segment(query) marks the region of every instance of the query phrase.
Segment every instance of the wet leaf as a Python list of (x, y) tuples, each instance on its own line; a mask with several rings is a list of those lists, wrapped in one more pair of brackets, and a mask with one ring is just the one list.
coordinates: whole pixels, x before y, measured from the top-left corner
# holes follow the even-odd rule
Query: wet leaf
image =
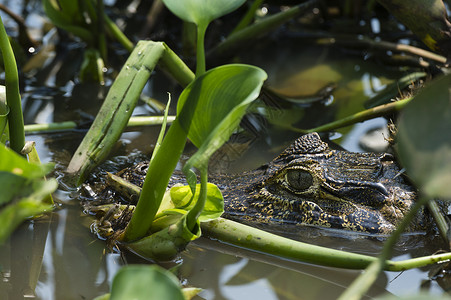
[(432, 82), (423, 89), (405, 108), (399, 120), (397, 137), (398, 143), (397, 149), (401, 163), (406, 169), (408, 174), (418, 186), (427, 196), (432, 197), (451, 198), (451, 190), (449, 186), (451, 178), (451, 75), (447, 75)]
[(218, 0), (212, 0), (208, 1), (200, 0), (163, 0), (164, 3), (170, 11), (180, 18), (188, 22), (194, 23), (198, 25), (203, 24), (208, 24), (213, 20), (229, 13), (233, 11), (242, 5), (246, 0), (230, 0), (226, 1)]
[[(3, 206), (0, 212), (0, 235), (0, 244), (10, 235), (17, 226), (28, 218), (52, 209), (52, 206), (44, 201), (57, 187), (57, 183), (55, 179), (47, 180), (31, 180), (12, 174), (6, 175), (5, 172), (0, 172), (0, 184), (10, 184), (13, 189), (7, 188), (8, 192), (1, 195), (0, 202)], [(8, 202), (6, 206), (4, 204)]]
[(57, 181), (53, 179), (46, 181), (42, 178), (52, 169), (52, 165), (41, 165), (30, 163), (24, 158), (8, 148), (0, 145), (0, 186), (6, 187), (0, 195), (0, 225), (0, 244), (5, 240), (18, 225), (26, 219), (35, 215), (39, 214), (52, 208), (51, 203), (47, 201), (49, 196), (57, 187)]
[(218, 67), (210, 70), (195, 80), (184, 90), (179, 99), (179, 103), (177, 109), (179, 114), (182, 110), (184, 105), (192, 102), (192, 99), (198, 99), (197, 107), (192, 117), (192, 121), (190, 124), (180, 113), (180, 122), (182, 126), (188, 133), (188, 138), (200, 149), (191, 158), (187, 164), (193, 166), (197, 166), (208, 161), (208, 158), (228, 140), (230, 136), (237, 127), (249, 104), (258, 97), (263, 82), (267, 77), (266, 73), (261, 69), (253, 66), (246, 65), (232, 64)]
[[(224, 211), (224, 201), (221, 192), (217, 186), (211, 183), (207, 183), (207, 197), (205, 205), (203, 210), (199, 218), (199, 221), (207, 221), (215, 219), (221, 216)], [(171, 188), (170, 193), (172, 202), (174, 203), (176, 209), (190, 210), (194, 205), (195, 201), (190, 201), (192, 197), (192, 193), (189, 186), (178, 186)], [(200, 192), (200, 184), (198, 184), (196, 190), (196, 194), (194, 198), (196, 202)]]
[(24, 158), (13, 151), (5, 147), (0, 145), (0, 171), (10, 172), (17, 175), (27, 178), (40, 178), (44, 177), (47, 173), (51, 171), (53, 167), (51, 164), (47, 164), (41, 165), (30, 163)]
[(111, 300), (120, 299), (150, 300), (154, 299), (158, 300), (162, 299), (185, 300), (184, 296), (177, 278), (170, 272), (156, 265), (130, 265), (124, 267), (119, 270), (113, 280), (110, 298)]

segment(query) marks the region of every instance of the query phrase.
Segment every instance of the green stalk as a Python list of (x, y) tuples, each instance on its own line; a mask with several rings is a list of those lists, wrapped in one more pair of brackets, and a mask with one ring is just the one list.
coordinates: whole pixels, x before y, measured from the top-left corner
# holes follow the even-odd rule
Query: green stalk
[(105, 32), (104, 27), (104, 20), (103, 16), (105, 15), (104, 11), (104, 7), (103, 0), (97, 0), (97, 12), (98, 16), (99, 16), (97, 21), (98, 39), (98, 48), (102, 58), (105, 63), (106, 63), (107, 59), (107, 48)]
[(75, 129), (78, 127), (77, 123), (73, 121), (67, 121), (65, 122), (48, 123), (44, 124), (33, 124), (25, 125), (24, 128), (26, 134), (30, 134), (43, 132), (54, 131), (66, 130)]
[(4, 27), (1, 17), (0, 18), (0, 48), (2, 52), (5, 70), (6, 92), (7, 105), (9, 106), (10, 111), (8, 115), (8, 119), (10, 140), (10, 145), (11, 149), (20, 154), (21, 151), (24, 146), (25, 142), (24, 124), (22, 110), (21, 98), (19, 90), (18, 72), (17, 69), (16, 62), (13, 51)]
[[(76, 122), (72, 121), (66, 121), (64, 122), (60, 122), (40, 124), (29, 124), (24, 126), (25, 133), (29, 134), (41, 132), (56, 131), (76, 129), (80, 127)], [(137, 126), (162, 125), (164, 121), (164, 116), (132, 116), (129, 120), (127, 125), (128, 127)], [(175, 120), (175, 116), (167, 116), (167, 122), (171, 123)]]
[[(404, 218), (398, 225), (395, 231), (390, 236), (384, 244), (382, 252), (377, 259), (372, 264), (368, 266), (364, 273), (359, 276), (339, 298), (341, 300), (347, 300), (360, 299), (369, 289), (376, 280), (379, 274), (382, 270), (390, 268), (390, 264), (394, 263), (386, 260), (391, 256), (393, 248), (399, 238), (413, 219), (421, 207), (428, 203), (428, 198), (424, 197), (420, 197), (419, 199)], [(402, 270), (413, 267), (417, 268), (421, 266), (415, 265), (419, 260), (414, 258), (412, 263), (411, 260), (406, 260), (407, 262)], [(428, 260), (432, 263), (434, 262), (432, 256)], [(423, 258), (418, 258), (425, 260), (424, 256)], [(445, 254), (451, 254), (450, 252)]]
[(436, 201), (436, 200), (431, 199), (427, 204), (429, 210), (434, 219), (441, 236), (448, 246), (448, 251), (450, 248), (450, 243), (448, 235), (449, 230), (449, 226), (447, 221), (440, 210), (440, 209)]
[(127, 226), (122, 238), (123, 242), (129, 242), (144, 237), (150, 228), (161, 202), (170, 178), (176, 166), (183, 151), (186, 141), (187, 135), (176, 119), (168, 130), (167, 134), (162, 143), (159, 150), (150, 164), (138, 203), (131, 219)]
[[(451, 259), (451, 253), (446, 253), (435, 255), (421, 257), (400, 261), (392, 261), (370, 256), (342, 251), (300, 242), (296, 241), (263, 231), (246, 225), (222, 218), (219, 218), (215, 220), (201, 223), (202, 231), (207, 236), (233, 245), (292, 260), (326, 266), (351, 269), (361, 269), (369, 267), (367, 270), (376, 268), (371, 264), (380, 264), (381, 268), (387, 271), (397, 272), (409, 269), (422, 267)], [(388, 246), (384, 247), (384, 251), (391, 250), (392, 246), (402, 232), (402, 230), (391, 236), (386, 242)], [(383, 258), (389, 258), (389, 252), (386, 252)], [(408, 224), (412, 218), (405, 216), (411, 219), (402, 222)], [(405, 229), (405, 225), (399, 225)], [(343, 297), (343, 299), (351, 299), (349, 298)], [(416, 209), (415, 205), (412, 210)]]
[(304, 12), (313, 5), (317, 3), (317, 0), (312, 0), (293, 7), (287, 10), (268, 17), (241, 30), (232, 34), (212, 50), (208, 55), (213, 57), (226, 55), (242, 45), (262, 36)]
[(204, 208), (206, 201), (207, 194), (208, 172), (208, 162), (206, 162), (202, 168), (200, 170), (200, 183), (201, 183), (199, 196), (194, 206), (187, 214), (186, 221), (187, 227), (191, 230), (193, 229), (196, 224), (197, 220), (202, 212)]
[(161, 69), (170, 74), (182, 87), (186, 87), (190, 82), (194, 80), (195, 76), (193, 72), (189, 68), (164, 42), (163, 45), (165, 49), (161, 58), (160, 57), (159, 65)]
[(124, 48), (130, 52), (133, 50), (134, 46), (133, 42), (130, 41), (125, 35), (109, 17), (105, 14), (103, 16), (105, 26), (109, 32)]
[(396, 111), (400, 111), (413, 97), (408, 98), (386, 104), (380, 105), (357, 113), (339, 120), (319, 126), (318, 127), (306, 130), (299, 129), (297, 130), (303, 133), (328, 131), (347, 126), (373, 118), (379, 117)]
[(206, 68), (205, 57), (204, 40), (207, 27), (208, 27), (208, 23), (205, 24), (201, 23), (197, 25), (197, 50), (196, 57), (197, 61), (196, 66), (196, 77), (198, 77), (204, 73), (205, 73)]
[(231, 33), (232, 34), (239, 31), (243, 29), (252, 22), (253, 19), (256, 11), (264, 1), (265, 0), (255, 0), (251, 5), (245, 15), (233, 30)]

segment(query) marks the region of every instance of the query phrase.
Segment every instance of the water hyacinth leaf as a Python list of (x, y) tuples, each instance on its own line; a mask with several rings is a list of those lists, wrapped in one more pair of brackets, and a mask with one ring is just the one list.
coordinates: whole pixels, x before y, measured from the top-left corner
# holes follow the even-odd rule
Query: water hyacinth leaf
[(246, 0), (227, 0), (229, 1), (215, 0), (163, 0), (164, 3), (169, 10), (182, 20), (200, 25), (205, 25), (209, 23), (213, 20), (229, 13), (241, 6)]
[(153, 299), (158, 300), (162, 299), (185, 300), (180, 284), (174, 274), (156, 265), (128, 265), (130, 266), (125, 266), (118, 271), (113, 280), (110, 297), (110, 300), (120, 299), (151, 300)]
[[(207, 183), (207, 196), (205, 205), (203, 210), (199, 217), (200, 222), (207, 221), (215, 219), (221, 216), (224, 211), (224, 203), (223, 198), (221, 192), (215, 184)], [(192, 194), (191, 190), (189, 186), (176, 186), (170, 189), (171, 200), (174, 204), (176, 209), (182, 209), (187, 210), (191, 209), (194, 205), (196, 201), (190, 201), (192, 198)], [(199, 196), (200, 190), (200, 184), (198, 184), (196, 190), (194, 199), (196, 200)]]
[[(190, 160), (190, 166), (198, 166), (198, 163), (205, 162), (204, 158), (208, 158), (220, 147), (228, 140), (230, 136), (237, 127), (249, 104), (258, 97), (262, 84), (268, 75), (260, 68), (248, 65), (236, 64), (231, 64), (218, 67), (210, 70), (191, 83), (183, 92), (180, 96), (177, 109), (181, 125), (188, 133), (188, 138), (200, 149)], [(193, 99), (198, 99), (197, 107), (192, 118), (192, 122), (186, 118), (181, 112), (184, 105), (193, 102)]]
[(451, 102), (451, 75), (447, 75), (432, 82), (428, 85), (417, 95), (411, 101), (405, 108), (399, 119), (397, 139), (397, 149), (401, 163), (406, 169), (408, 174), (423, 192), (429, 197), (446, 198), (451, 199), (451, 191), (448, 186), (451, 181)]
[(124, 246), (141, 256), (159, 261), (168, 261), (175, 258), (181, 251), (183, 251), (190, 242), (196, 239), (201, 235), (199, 222), (193, 228), (189, 229), (186, 223), (186, 215), (185, 215), (175, 223), (159, 231), (141, 239), (135, 242), (124, 244)]
[(3, 146), (0, 146), (0, 171), (9, 172), (23, 177), (32, 179), (37, 178), (42, 178), (48, 173), (52, 170), (53, 166), (50, 164), (45, 164), (41, 165), (30, 163), (23, 157), (19, 155), (13, 151)]
[(2, 186), (9, 187), (3, 191), (0, 195), (0, 206), (11, 201), (17, 193), (17, 191), (20, 191), (22, 187), (26, 184), (27, 178), (20, 176), (14, 174), (9, 172), (0, 171), (0, 182)]
[[(0, 234), (0, 245), (10, 235), (17, 226), (28, 218), (52, 209), (52, 205), (45, 202), (45, 201), (50, 194), (55, 191), (57, 187), (57, 183), (55, 179), (46, 180), (36, 179), (32, 180), (9, 173), (4, 172), (0, 172), (0, 183), (10, 183), (14, 189), (6, 194), (2, 193), (1, 199), (2, 207), (0, 211)], [(8, 205), (4, 203), (8, 201)]]

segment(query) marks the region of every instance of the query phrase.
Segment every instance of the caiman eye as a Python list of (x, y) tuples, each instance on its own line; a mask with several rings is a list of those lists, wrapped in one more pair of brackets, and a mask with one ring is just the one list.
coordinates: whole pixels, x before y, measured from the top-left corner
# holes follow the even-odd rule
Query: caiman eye
[(288, 170), (285, 176), (288, 183), (291, 187), (297, 190), (302, 191), (308, 189), (313, 183), (313, 178), (311, 174), (307, 171), (300, 169), (291, 169), (289, 170)]

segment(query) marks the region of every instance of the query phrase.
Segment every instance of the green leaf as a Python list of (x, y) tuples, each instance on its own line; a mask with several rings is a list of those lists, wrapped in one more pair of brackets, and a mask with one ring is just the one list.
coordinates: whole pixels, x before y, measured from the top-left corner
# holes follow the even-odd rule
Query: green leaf
[[(203, 210), (198, 220), (202, 222), (215, 219), (221, 216), (224, 211), (224, 201), (221, 192), (217, 186), (211, 183), (207, 183), (207, 196), (205, 205)], [(189, 211), (194, 205), (196, 201), (190, 201), (192, 197), (192, 193), (189, 186), (176, 186), (171, 188), (170, 193), (171, 199), (174, 204), (176, 209), (183, 209)], [(200, 184), (198, 184), (196, 190), (194, 199), (197, 201), (200, 191)]]
[(30, 163), (23, 157), (19, 155), (10, 149), (0, 145), (0, 171), (10, 172), (17, 175), (28, 178), (40, 178), (44, 177), (47, 173), (51, 171), (53, 167), (51, 164), (47, 164), (41, 165)]
[(3, 171), (0, 180), (0, 184), (4, 185), (3, 179), (7, 178), (6, 183), (12, 184), (13, 190), (8, 188), (7, 197), (2, 195), (0, 203), (4, 204), (5, 201), (11, 203), (5, 206), (3, 206), (0, 212), (0, 235), (0, 245), (7, 238), (18, 225), (28, 218), (52, 209), (53, 206), (43, 201), (57, 188), (57, 183), (55, 179), (47, 180), (28, 180), (13, 174), (5, 175)]
[(93, 45), (95, 40), (93, 32), (89, 29), (88, 24), (82, 21), (83, 12), (78, 5), (78, 1), (68, 0), (62, 1), (58, 1), (59, 3), (53, 0), (43, 0), (43, 5), (45, 13), (49, 17), (53, 24), (83, 39), (87, 44)]
[(159, 299), (185, 300), (184, 296), (177, 278), (170, 272), (156, 265), (130, 265), (122, 268), (118, 271), (113, 280), (110, 298), (110, 300), (121, 299), (148, 300)]
[[(197, 166), (201, 161), (205, 162), (212, 154), (228, 140), (230, 136), (237, 127), (249, 104), (258, 97), (263, 82), (267, 77), (266, 73), (260, 68), (248, 65), (232, 64), (218, 67), (210, 70), (192, 82), (183, 92), (180, 96), (177, 109), (181, 125), (188, 133), (188, 138), (200, 149), (190, 160), (190, 166)], [(181, 113), (185, 105), (190, 105), (198, 100), (191, 122)]]
[(170, 11), (180, 18), (188, 22), (194, 23), (198, 25), (210, 23), (213, 20), (229, 13), (241, 6), (246, 0), (230, 0), (226, 1), (220, 0), (207, 0), (209, 1), (201, 0), (163, 0), (164, 3)]
[(1, 194), (0, 192), (0, 206), (11, 201), (18, 192), (22, 190), (22, 187), (26, 184), (27, 180), (27, 178), (13, 174), (14, 173), (0, 171), (0, 182), (2, 186), (8, 187), (6, 190), (5, 188)]
[(451, 190), (448, 185), (451, 181), (451, 125), (451, 75), (447, 75), (432, 82), (410, 101), (399, 118), (397, 140), (397, 149), (401, 163), (406, 169), (408, 174), (412, 179), (425, 194), (430, 197), (451, 198)]

